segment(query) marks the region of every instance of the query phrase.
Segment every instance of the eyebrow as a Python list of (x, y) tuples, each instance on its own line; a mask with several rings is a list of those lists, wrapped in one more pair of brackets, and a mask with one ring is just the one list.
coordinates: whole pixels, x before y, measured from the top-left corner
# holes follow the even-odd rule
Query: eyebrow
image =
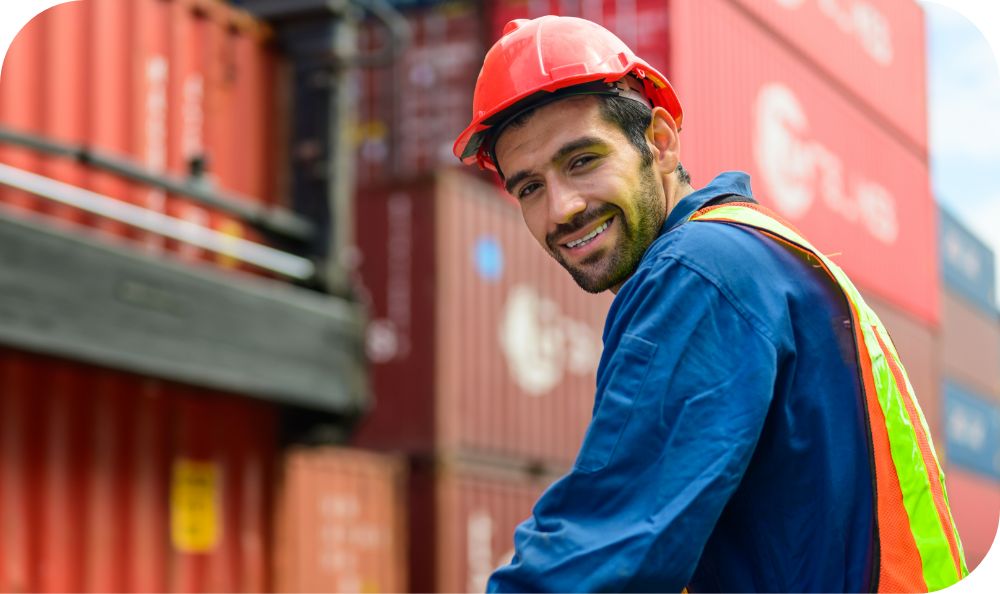
[[(550, 159), (550, 163), (556, 163), (560, 161), (570, 154), (581, 149), (597, 145), (605, 145), (604, 141), (597, 137), (591, 136), (586, 136), (571, 141), (565, 144), (556, 151)], [(505, 183), (505, 188), (507, 192), (513, 194), (513, 188), (526, 178), (534, 174), (533, 170), (520, 170), (509, 177)]]

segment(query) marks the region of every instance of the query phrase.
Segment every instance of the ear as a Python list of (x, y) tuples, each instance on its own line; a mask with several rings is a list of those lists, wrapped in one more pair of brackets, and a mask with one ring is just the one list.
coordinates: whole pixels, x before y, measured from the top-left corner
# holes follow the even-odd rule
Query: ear
[(647, 141), (651, 144), (654, 157), (654, 165), (661, 174), (667, 175), (672, 173), (676, 170), (679, 160), (680, 147), (678, 130), (675, 120), (664, 107), (656, 106), (652, 112), (652, 120), (646, 132)]

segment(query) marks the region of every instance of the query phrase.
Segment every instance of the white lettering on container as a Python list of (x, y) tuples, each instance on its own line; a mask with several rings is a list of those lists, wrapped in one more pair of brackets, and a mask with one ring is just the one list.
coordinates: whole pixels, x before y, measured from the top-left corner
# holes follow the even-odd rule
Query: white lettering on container
[(945, 255), (950, 266), (972, 281), (980, 280), (984, 268), (984, 264), (973, 246), (952, 230), (947, 230), (944, 234), (942, 242)]
[[(152, 56), (146, 64), (145, 131), (145, 164), (152, 172), (162, 172), (166, 169), (167, 137), (167, 105), (168, 61), (164, 56)], [(166, 204), (166, 195), (163, 190), (154, 188), (146, 192), (145, 205), (151, 212), (165, 212)], [(164, 237), (149, 232), (143, 241), (146, 248), (156, 253), (164, 248)]]
[[(887, 18), (872, 4), (863, 0), (815, 0), (818, 8), (823, 15), (833, 22), (840, 31), (856, 40), (864, 51), (880, 66), (890, 66), (894, 57), (891, 29)], [(806, 0), (774, 0), (776, 4), (786, 9), (792, 10), (800, 8)]]
[(895, 197), (882, 185), (861, 175), (848, 173), (840, 156), (810, 136), (809, 122), (804, 109), (793, 91), (782, 83), (764, 84), (758, 94), (755, 106), (755, 125), (753, 154), (765, 186), (765, 195), (773, 199), (778, 210), (790, 219), (800, 219), (807, 213), (817, 198), (848, 223), (858, 225), (879, 242), (890, 245), (898, 239), (899, 229)]
[(947, 419), (947, 431), (953, 440), (974, 451), (982, 451), (986, 444), (987, 430), (987, 421), (977, 413), (964, 407), (956, 407)]
[(511, 288), (502, 310), (498, 336), (501, 349), (514, 382), (529, 395), (540, 396), (557, 386), (568, 372), (577, 375), (591, 374), (596, 370), (603, 346), (598, 333), (588, 324), (565, 315), (556, 302), (541, 295), (533, 286), (521, 284)]

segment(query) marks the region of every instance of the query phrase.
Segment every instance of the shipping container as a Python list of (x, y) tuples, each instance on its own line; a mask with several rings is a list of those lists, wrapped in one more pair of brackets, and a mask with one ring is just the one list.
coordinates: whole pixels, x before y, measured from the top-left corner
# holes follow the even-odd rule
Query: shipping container
[(47, 357), (0, 349), (0, 590), (12, 592), (87, 591), (203, 592), (208, 591), (257, 592), (270, 589), (271, 503), (269, 495), (276, 444), (277, 410), (270, 405)]
[(873, 308), (888, 331), (900, 357), (915, 394), (926, 420), (939, 457), (943, 454), (945, 443), (941, 389), (940, 336), (937, 328), (930, 327), (914, 316), (887, 301), (871, 295), (861, 286), (865, 301)]
[(555, 477), (530, 475), (516, 470), (450, 461), (436, 464), (415, 463), (411, 472), (410, 504), (411, 520), (411, 539), (414, 544), (410, 549), (411, 587), (413, 592), (484, 592), (491, 572), (512, 560), (514, 552), (513, 536), (516, 526), (529, 517), (535, 501)]
[(358, 237), (361, 254), (360, 272), (373, 317), (367, 337), (376, 405), (359, 429), (358, 444), (425, 454), (435, 451), (461, 451), (565, 467), (572, 462), (591, 416), (597, 367), (602, 351), (601, 328), (612, 296), (586, 294), (529, 235), (518, 210), (491, 185), (460, 172), (445, 171), (422, 182), (367, 195), (358, 205)]
[(947, 468), (947, 477), (946, 481), (950, 508), (961, 539), (969, 569), (972, 570), (979, 565), (996, 540), (998, 521), (1000, 521), (1000, 482), (960, 468)]
[(926, 161), (913, 153), (825, 77), (729, 0), (671, 3), (671, 22), (684, 24), (672, 29), (672, 79), (686, 108), (680, 158), (699, 187), (721, 171), (736, 169), (751, 173), (759, 201), (777, 211), (805, 234), (818, 249), (830, 255), (857, 283), (930, 325), (938, 324), (939, 296), (935, 216)]
[(956, 380), (981, 394), (1000, 400), (1000, 326), (995, 313), (991, 315), (963, 297), (946, 288), (942, 296), (941, 357), (943, 374)]
[[(218, 0), (89, 0), (53, 6), (27, 24), (11, 44), (0, 81), (0, 124), (14, 130), (41, 135), (49, 140), (80, 145), (130, 159), (153, 172), (185, 177), (207, 166), (203, 183), (238, 194), (258, 203), (273, 203), (276, 195), (276, 59), (269, 44), (270, 32), (249, 15)], [(260, 239), (245, 223), (226, 213), (150, 187), (141, 186), (62, 157), (37, 155), (12, 146), (1, 146), (3, 162), (236, 237)], [(209, 260), (222, 267), (237, 267), (232, 255), (215, 253), (146, 232), (139, 232), (58, 203), (41, 201), (2, 187), (0, 202), (10, 202), (45, 212), (61, 220), (97, 227), (109, 233), (138, 239), (148, 250), (177, 252), (185, 260)]]
[(938, 228), (939, 254), (943, 284), (953, 292), (961, 295), (982, 309), (987, 316), (996, 314), (997, 309), (995, 291), (995, 256), (990, 247), (973, 233), (945, 208), (938, 207)]
[(406, 497), (405, 468), (401, 459), (357, 450), (329, 447), (297, 447), (282, 454), (281, 481), (277, 497), (275, 572), (275, 590), (280, 592), (406, 592)]
[(966, 388), (959, 383), (946, 378), (943, 384), (946, 441), (948, 462), (952, 468), (960, 467), (965, 470), (978, 473), (1000, 484), (1000, 398), (986, 396)]
[(488, 12), (486, 16), (490, 25), (487, 47), (501, 37), (504, 26), (510, 21), (516, 19), (531, 19), (550, 14), (583, 18), (602, 25), (616, 35), (631, 49), (655, 68), (669, 77), (667, 70), (671, 35), (669, 27), (669, 0), (497, 0), (486, 4)]
[(926, 36), (923, 10), (917, 1), (910, 0), (732, 0), (748, 18), (758, 22), (771, 35), (778, 38), (794, 52), (803, 56), (815, 71), (848, 91), (851, 102), (860, 105), (876, 119), (891, 127), (891, 134), (911, 146), (907, 148), (926, 162), (928, 142)]
[[(458, 164), (451, 150), (453, 142), (469, 122), (474, 86), (485, 53), (480, 10), (476, 3), (448, 3), (414, 10), (405, 13), (412, 35), (408, 48), (392, 64), (362, 69), (359, 75), (360, 90), (356, 138), (358, 145), (357, 184), (362, 187), (385, 185), (388, 180), (407, 179), (432, 172), (440, 166)], [(371, 23), (363, 27), (359, 35), (359, 44), (364, 50), (373, 52), (388, 45), (388, 32), (384, 25)]]

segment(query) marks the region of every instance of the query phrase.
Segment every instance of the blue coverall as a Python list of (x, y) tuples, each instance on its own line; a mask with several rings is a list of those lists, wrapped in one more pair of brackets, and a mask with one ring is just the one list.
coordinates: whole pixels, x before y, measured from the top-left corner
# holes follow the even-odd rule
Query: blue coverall
[(490, 592), (525, 591), (705, 591), (836, 592), (865, 590), (870, 586), (874, 542), (873, 480), (869, 464), (867, 429), (847, 304), (832, 284), (787, 249), (755, 231), (723, 223), (687, 222), (688, 217), (702, 206), (751, 197), (748, 175), (729, 171), (688, 196), (671, 211), (659, 235), (613, 301), (604, 330), (604, 352), (599, 365), (593, 417), (573, 469), (544, 492), (530, 516), (514, 533), (516, 557), (490, 577)]

